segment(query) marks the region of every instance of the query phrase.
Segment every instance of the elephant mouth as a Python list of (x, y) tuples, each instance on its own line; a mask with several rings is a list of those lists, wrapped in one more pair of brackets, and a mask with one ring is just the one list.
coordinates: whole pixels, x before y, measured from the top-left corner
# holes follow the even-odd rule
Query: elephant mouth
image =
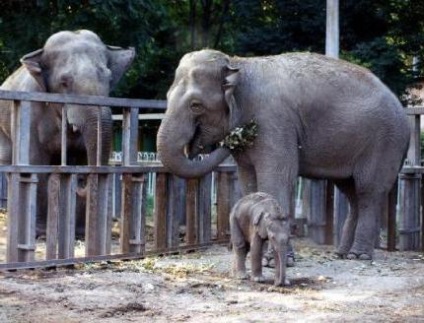
[(192, 160), (199, 157), (201, 155), (207, 155), (213, 152), (218, 146), (219, 145), (215, 144), (204, 146), (200, 144), (192, 145), (191, 143), (185, 146), (185, 155), (187, 158)]
[(202, 132), (200, 128), (201, 127), (196, 127), (195, 133), (189, 143), (185, 146), (184, 150), (186, 157), (190, 159), (194, 159), (200, 155), (205, 155), (209, 154), (219, 146), (215, 143), (209, 144), (205, 144), (203, 139), (202, 141)]

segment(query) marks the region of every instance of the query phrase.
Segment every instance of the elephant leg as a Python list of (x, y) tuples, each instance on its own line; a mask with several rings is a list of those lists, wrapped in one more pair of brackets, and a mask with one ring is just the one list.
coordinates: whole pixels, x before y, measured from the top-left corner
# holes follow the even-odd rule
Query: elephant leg
[(255, 171), (253, 167), (243, 166), (239, 166), (238, 169), (238, 173), (239, 181), (241, 185), (242, 194), (245, 196), (251, 193), (257, 192), (257, 181)]
[(78, 190), (85, 192), (81, 195), (77, 194), (76, 200), (75, 223), (75, 234), (77, 239), (83, 239), (85, 235), (86, 208), (87, 192), (88, 187), (87, 186), (87, 180), (86, 175), (78, 175), (77, 179), (78, 181)]
[(86, 198), (77, 196), (76, 198), (75, 225), (75, 237), (79, 239), (83, 239), (85, 235), (85, 224), (86, 204)]
[(48, 174), (38, 174), (37, 200), (36, 223), (36, 237), (45, 236), (46, 232), (47, 223), (48, 201)]
[(11, 164), (12, 160), (12, 151), (11, 142), (9, 138), (1, 131), (0, 132), (0, 165), (6, 165)]
[(348, 257), (350, 259), (368, 260), (372, 259), (375, 244), (377, 236), (376, 234), (377, 228), (383, 207), (383, 203), (387, 202), (388, 194), (379, 192), (370, 192), (366, 194), (364, 193), (358, 195), (358, 218), (353, 245), (349, 252)]
[(239, 227), (238, 223), (234, 218), (230, 218), (230, 224), (231, 240), (233, 251), (233, 275), (238, 279), (243, 280), (248, 278), (246, 271), (246, 259), (249, 247), (243, 234)]
[(345, 221), (342, 229), (341, 240), (337, 249), (336, 253), (342, 258), (346, 258), (353, 244), (354, 240), (358, 217), (358, 206), (354, 183), (353, 179), (349, 179), (342, 181), (335, 181), (335, 184), (340, 191), (345, 195), (348, 200), (349, 204), (349, 212)]
[[(295, 187), (297, 179), (297, 166), (286, 168), (285, 174), (275, 173), (266, 173), (258, 172), (257, 176), (258, 180), (258, 190), (268, 193), (274, 196), (279, 202), (284, 214), (289, 220), (291, 228), (294, 220), (295, 204)], [(274, 251), (272, 245), (268, 243), (268, 249), (264, 254), (264, 258), (263, 260), (264, 266), (271, 267), (275, 267)], [(294, 267), (295, 256), (292, 244), (290, 241), (288, 244), (286, 264), (287, 267)]]
[(252, 237), (250, 253), (251, 261), (252, 279), (256, 282), (264, 282), (265, 280), (262, 274), (262, 255), (263, 241), (261, 237), (256, 234)]

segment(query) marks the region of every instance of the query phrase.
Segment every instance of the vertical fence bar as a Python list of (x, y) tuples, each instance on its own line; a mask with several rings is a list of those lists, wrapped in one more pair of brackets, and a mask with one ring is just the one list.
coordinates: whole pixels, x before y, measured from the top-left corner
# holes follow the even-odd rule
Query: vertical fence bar
[(76, 201), (77, 179), (76, 174), (69, 175), (65, 174), (60, 176), (60, 209), (58, 227), (57, 229), (59, 233), (58, 256), (61, 259), (75, 257), (74, 251), (76, 218)]
[(154, 245), (155, 249), (162, 249), (166, 248), (167, 227), (166, 226), (167, 220), (166, 216), (167, 212), (167, 173), (157, 173), (156, 180), (155, 208), (154, 217)]
[[(36, 205), (37, 177), (31, 174), (24, 177), (20, 174), (12, 173), (10, 186), (8, 196), (10, 202), (8, 226), (8, 247), (7, 258), (9, 262), (16, 261), (29, 261), (34, 259), (35, 249), (35, 227)], [(30, 136), (29, 133), (30, 129), (31, 115), (31, 110), (30, 102), (24, 101), (19, 102), (15, 101), (13, 105), (11, 117), (12, 135), (12, 140), (13, 144), (12, 151), (12, 165), (29, 165)]]
[(75, 256), (74, 251), (75, 234), (76, 204), (76, 194), (77, 180), (75, 174), (66, 174), (62, 175), (56, 174), (51, 174), (48, 181), (48, 215), (47, 220), (46, 259), (60, 259), (71, 258)]
[(230, 180), (228, 172), (218, 172), (217, 175), (217, 239), (222, 241), (223, 240), (229, 240), (229, 214), (231, 210)]
[(396, 211), (398, 191), (398, 184), (399, 180), (397, 179), (392, 189), (389, 194), (388, 201), (387, 225), (387, 251), (396, 251)]
[(38, 179), (36, 174), (32, 174), (28, 176), (21, 176), (20, 179), (21, 184), (20, 187), (21, 192), (19, 200), (21, 205), (20, 214), (20, 222), (19, 220), (20, 228), (18, 233), (19, 235), (19, 242), (18, 247), (20, 250), (21, 257), (20, 261), (33, 261), (35, 258), (35, 237), (36, 215), (36, 195)]
[(7, 251), (7, 262), (17, 262), (21, 259), (20, 254), (18, 247), (18, 236), (20, 225), (19, 221), (20, 207), (20, 197), (19, 199), (20, 191), (20, 174), (16, 173), (10, 174), (10, 179), (8, 187), (8, 210), (7, 225), (8, 229), (7, 232), (8, 236), (7, 243), (8, 246)]
[(123, 111), (122, 134), (122, 165), (126, 166), (131, 165), (135, 165), (137, 162), (137, 150), (138, 128), (138, 108), (132, 108), (124, 108)]
[(85, 236), (86, 248), (85, 252), (87, 256), (97, 255), (101, 254), (99, 231), (98, 232), (99, 225), (99, 221), (101, 221), (98, 216), (99, 212), (98, 197), (99, 181), (98, 174), (90, 174), (87, 179), (87, 188), (88, 186), (87, 195), (86, 215)]
[(327, 182), (319, 180), (311, 180), (310, 193), (310, 209), (308, 221), (308, 229), (309, 237), (314, 241), (319, 244), (324, 244), (325, 242), (326, 211), (326, 204), (324, 203), (326, 200), (326, 186)]
[(145, 235), (146, 227), (146, 214), (147, 210), (146, 206), (147, 202), (147, 197), (146, 176), (142, 175), (141, 177), (132, 177), (134, 191), (132, 195), (132, 225), (131, 227), (130, 252), (138, 253), (142, 255), (145, 254), (146, 239)]
[(131, 250), (130, 239), (131, 241), (131, 214), (132, 206), (131, 208), (132, 198), (132, 174), (122, 174), (122, 195), (121, 202), (122, 200), (121, 215), (121, 220), (120, 245), (122, 253), (129, 253)]
[(99, 210), (98, 216), (100, 220), (98, 229), (100, 233), (99, 242), (101, 250), (101, 254), (111, 254), (111, 242), (112, 214), (111, 192), (112, 186), (112, 178), (111, 174), (99, 174), (98, 210)]
[[(145, 218), (141, 211), (142, 206), (147, 200), (139, 201), (135, 199), (142, 197), (141, 190), (143, 186), (144, 177), (140, 179), (133, 178), (132, 174), (122, 174), (121, 197), (121, 238), (120, 236), (121, 251), (125, 253), (134, 252), (144, 252), (145, 246), (144, 235), (137, 231), (145, 228)], [(138, 108), (123, 108), (122, 135), (122, 166), (128, 166), (137, 164), (138, 115)]]
[[(424, 251), (424, 212), (421, 212), (421, 251)], [(422, 175), (421, 180), (421, 209), (424, 210), (424, 179)]]
[(28, 165), (29, 163), (30, 137), (29, 132), (30, 128), (31, 108), (31, 103), (27, 101), (21, 101), (19, 105), (15, 103), (15, 127), (16, 125), (15, 134), (15, 141), (13, 141), (13, 149), (14, 155), (13, 160), (13, 164), (22, 165)]
[(180, 225), (184, 211), (184, 204), (185, 180), (173, 175), (169, 175), (168, 188), (167, 217), (167, 224), (166, 222), (167, 231), (167, 247), (178, 247), (179, 243)]
[(5, 173), (0, 173), (0, 186), (1, 184), (0, 191), (0, 208), (2, 209), (6, 209), (7, 207), (7, 177)]
[(51, 174), (48, 179), (48, 187), (47, 192), (48, 196), (47, 217), (46, 244), (46, 259), (48, 260), (57, 258), (58, 232), (59, 221), (60, 215), (60, 174)]
[(185, 240), (188, 245), (195, 245), (197, 237), (196, 231), (196, 227), (197, 209), (198, 211), (197, 202), (198, 204), (197, 197), (197, 192), (199, 183), (199, 179), (190, 179), (187, 181), (186, 198), (186, 235)]
[[(411, 174), (402, 174), (399, 176), (401, 193), (400, 206), (399, 248), (401, 251), (406, 250), (418, 250), (420, 247), (420, 239), (419, 235), (421, 229), (420, 225), (421, 189), (421, 173), (415, 173)], [(407, 159), (415, 166), (420, 166), (421, 163), (420, 138), (421, 129), (420, 124), (420, 115), (411, 115), (409, 119), (412, 131), (411, 130), (410, 144), (407, 155)]]
[(197, 221), (198, 243), (209, 243), (211, 240), (211, 189), (212, 173), (210, 173), (201, 178), (199, 182), (198, 199), (198, 212)]
[(333, 183), (329, 181), (327, 181), (326, 189), (325, 194), (325, 199), (326, 203), (325, 210), (326, 214), (325, 225), (325, 238), (324, 243), (327, 244), (333, 244), (334, 238), (333, 240), (334, 224), (334, 199), (335, 187)]
[(121, 249), (123, 253), (135, 253), (144, 254), (146, 242), (145, 238), (146, 216), (146, 212), (147, 192), (145, 174), (140, 177), (135, 177), (129, 174), (125, 174), (124, 178), (125, 188), (123, 199), (125, 208), (122, 208), (122, 211), (127, 214), (122, 214)]
[(399, 234), (399, 248), (401, 251), (412, 250), (419, 250), (420, 246), (420, 207), (421, 205), (420, 200), (421, 196), (420, 192), (421, 178), (421, 174), (401, 174), (399, 177), (401, 182), (400, 207)]
[(106, 254), (110, 252), (111, 230), (111, 204), (109, 199), (110, 191), (110, 175), (89, 174), (87, 184), (89, 188), (87, 194), (86, 225), (86, 256)]

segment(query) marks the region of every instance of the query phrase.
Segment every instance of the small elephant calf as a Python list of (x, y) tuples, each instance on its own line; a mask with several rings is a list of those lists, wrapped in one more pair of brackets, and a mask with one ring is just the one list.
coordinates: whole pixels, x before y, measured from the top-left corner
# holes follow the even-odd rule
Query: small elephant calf
[(230, 220), (231, 240), (234, 256), (234, 274), (239, 279), (247, 279), (246, 268), (245, 263), (247, 254), (250, 250), (251, 262), (252, 280), (259, 282), (263, 282), (264, 278), (262, 274), (262, 257), (263, 243), (268, 239), (274, 251), (275, 265), (275, 276), (274, 285), (279, 286), (287, 285), (290, 283), (286, 279), (286, 264), (287, 254), (290, 232), (288, 220), (284, 217), (281, 209), (276, 199), (267, 193), (257, 192), (245, 196), (236, 203), (233, 208), (230, 215)]

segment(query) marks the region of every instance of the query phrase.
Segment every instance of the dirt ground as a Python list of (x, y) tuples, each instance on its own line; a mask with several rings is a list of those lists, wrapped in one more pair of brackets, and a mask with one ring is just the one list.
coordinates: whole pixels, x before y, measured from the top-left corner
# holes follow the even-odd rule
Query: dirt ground
[(305, 239), (296, 239), (294, 243), (297, 255), (296, 266), (287, 269), (287, 275), (292, 285), (288, 287), (278, 288), (272, 286), (273, 269), (265, 268), (266, 284), (235, 280), (230, 277), (231, 254), (225, 247), (217, 246), (201, 252), (158, 258), (149, 258), (138, 261), (118, 261), (98, 264), (80, 265), (73, 269), (38, 270), (9, 272), (0, 274), (0, 322), (114, 322), (329, 322), (424, 322), (424, 257), (422, 253), (410, 252), (387, 252), (377, 249), (374, 261), (354, 261), (335, 259), (332, 246), (318, 246)]

